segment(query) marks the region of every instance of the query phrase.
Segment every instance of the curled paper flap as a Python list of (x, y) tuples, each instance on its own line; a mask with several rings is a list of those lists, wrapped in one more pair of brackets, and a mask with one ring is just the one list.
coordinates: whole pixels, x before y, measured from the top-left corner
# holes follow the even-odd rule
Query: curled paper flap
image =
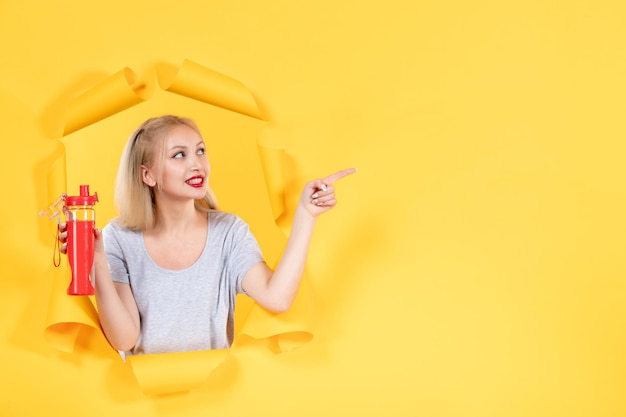
[(149, 395), (157, 395), (188, 391), (198, 387), (207, 381), (214, 369), (222, 363), (228, 354), (228, 349), (221, 350), (199, 351), (144, 355), (130, 356), (128, 360), (132, 367), (135, 376), (144, 394)]
[(109, 78), (100, 83), (74, 99), (67, 110), (64, 136), (127, 109), (143, 101), (143, 98), (138, 94), (147, 86), (143, 83), (135, 84), (135, 75), (133, 71), (128, 68), (124, 68)]
[(62, 262), (58, 268), (54, 268), (54, 272), (53, 285), (44, 334), (45, 339), (54, 347), (59, 350), (65, 352), (73, 352), (76, 339), (82, 327), (85, 326), (100, 329), (97, 312), (90, 298), (86, 297), (71, 297), (67, 295), (67, 287), (69, 282), (67, 278), (71, 273), (69, 266), (66, 262)]
[(184, 60), (183, 64), (177, 72), (173, 67), (163, 64), (159, 65), (157, 72), (157, 80), (162, 89), (174, 93), (246, 115), (263, 120), (253, 95), (241, 82), (215, 71), (188, 60)]
[(283, 218), (286, 210), (285, 195), (285, 188), (284, 167), (285, 153), (284, 149), (270, 147), (259, 144), (258, 148), (262, 167), (265, 177), (268, 195), (274, 219), (279, 228), (286, 234), (289, 230), (285, 230)]
[[(227, 351), (202, 351), (153, 355), (128, 356), (141, 390), (147, 394), (162, 394), (192, 389), (206, 381), (209, 375), (224, 359)], [(164, 66), (158, 68), (157, 77), (161, 86), (167, 91), (250, 116), (261, 119), (260, 112), (251, 93), (240, 82), (187, 60), (179, 70)], [(288, 351), (309, 341), (313, 338), (310, 307), (310, 297), (305, 275), (302, 286), (291, 309), (284, 314), (273, 314), (254, 304), (235, 339), (241, 336), (268, 340), (276, 346), (278, 351)], [(67, 352), (72, 352), (81, 329), (86, 327), (100, 329), (96, 307), (89, 297), (71, 297), (66, 294), (70, 273), (66, 261), (63, 267), (55, 269), (53, 290), (46, 322), (45, 336), (49, 343), (58, 349)], [(146, 96), (144, 86), (133, 86), (134, 74), (129, 69), (124, 69), (79, 97), (71, 105), (67, 114), (65, 131), (66, 135), (124, 110), (144, 100), (139, 92)], [(289, 227), (284, 220), (291, 217), (285, 201), (285, 151), (280, 147), (272, 147), (265, 144), (259, 150), (276, 224), (287, 236)], [(48, 193), (51, 200), (65, 190), (67, 168), (64, 158), (50, 171)]]
[(283, 144), (272, 135), (270, 127), (265, 127), (257, 142), (261, 165), (264, 175), (269, 200), (274, 220), (278, 227), (284, 235), (288, 237), (290, 233), (291, 225), (289, 221), (290, 215), (289, 209), (286, 201), (287, 189), (287, 184), (292, 179), (287, 176), (288, 159), (286, 151)]

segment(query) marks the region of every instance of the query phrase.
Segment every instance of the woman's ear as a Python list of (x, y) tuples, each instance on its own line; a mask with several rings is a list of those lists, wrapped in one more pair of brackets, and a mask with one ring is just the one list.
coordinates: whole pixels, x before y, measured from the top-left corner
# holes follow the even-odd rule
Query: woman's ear
[(141, 166), (142, 176), (142, 181), (147, 185), (150, 187), (154, 187), (156, 184), (156, 180), (151, 170), (147, 167), (143, 165)]

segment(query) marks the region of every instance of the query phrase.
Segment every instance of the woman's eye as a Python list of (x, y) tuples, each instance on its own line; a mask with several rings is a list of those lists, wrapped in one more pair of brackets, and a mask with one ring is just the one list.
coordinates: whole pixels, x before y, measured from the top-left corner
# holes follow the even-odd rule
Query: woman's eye
[(205, 153), (205, 149), (203, 148), (199, 148), (197, 152), (198, 155), (204, 155)]
[(172, 158), (179, 159), (184, 157), (184, 153), (183, 152), (179, 152), (175, 154), (172, 157)]

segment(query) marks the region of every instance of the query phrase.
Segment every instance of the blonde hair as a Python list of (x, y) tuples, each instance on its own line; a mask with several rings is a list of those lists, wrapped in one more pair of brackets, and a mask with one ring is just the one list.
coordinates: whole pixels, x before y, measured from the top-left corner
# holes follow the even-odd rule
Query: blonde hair
[[(142, 165), (151, 166), (157, 157), (165, 158), (165, 139), (170, 131), (177, 126), (184, 125), (191, 128), (202, 137), (198, 127), (192, 119), (170, 115), (165, 115), (146, 120), (132, 134), (126, 144), (122, 154), (116, 180), (114, 200), (119, 213), (117, 223), (129, 229), (139, 231), (146, 231), (154, 227), (156, 219), (156, 209), (152, 188), (143, 182), (142, 175)], [(214, 211), (218, 209), (217, 201), (209, 185), (207, 192), (203, 198), (195, 201), (195, 207), (202, 211)]]

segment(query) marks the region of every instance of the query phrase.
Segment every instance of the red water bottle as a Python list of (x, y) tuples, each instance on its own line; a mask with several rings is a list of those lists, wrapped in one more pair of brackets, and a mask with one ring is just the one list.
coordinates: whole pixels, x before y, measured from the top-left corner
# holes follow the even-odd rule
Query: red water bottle
[(80, 185), (80, 196), (65, 196), (63, 211), (66, 217), (67, 233), (67, 252), (72, 274), (72, 279), (67, 291), (68, 295), (93, 295), (95, 291), (90, 278), (93, 263), (95, 236), (94, 232), (95, 220), (94, 204), (98, 201), (97, 193), (89, 196), (89, 185)]

